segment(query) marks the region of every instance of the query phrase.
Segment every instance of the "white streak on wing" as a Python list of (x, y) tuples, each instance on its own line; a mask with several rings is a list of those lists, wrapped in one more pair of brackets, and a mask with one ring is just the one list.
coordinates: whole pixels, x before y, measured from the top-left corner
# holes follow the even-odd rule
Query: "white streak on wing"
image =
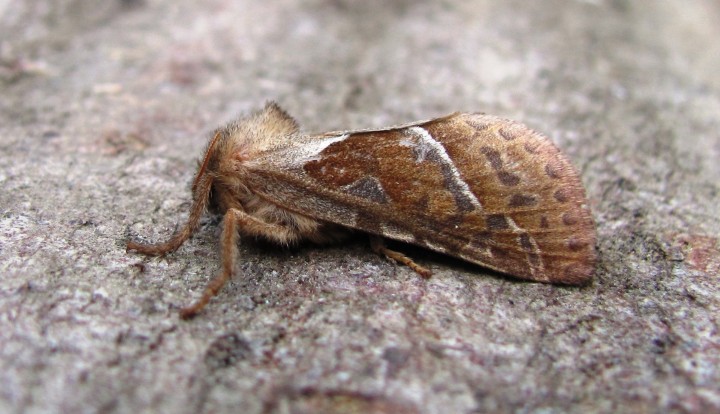
[(447, 248), (431, 241), (425, 240), (424, 243), (425, 246), (433, 250), (443, 253), (447, 253)]
[(415, 164), (425, 161), (427, 154), (433, 147), (421, 140), (421, 142), (417, 142), (411, 139), (404, 138), (398, 142), (401, 146), (413, 148), (416, 159), (415, 160)]
[(380, 223), (380, 229), (383, 235), (394, 239), (410, 243), (415, 243), (415, 236), (401, 229), (396, 226), (386, 223)]
[(304, 164), (309, 161), (316, 160), (320, 158), (319, 154), (329, 146), (337, 142), (340, 142), (348, 138), (350, 134), (346, 133), (338, 136), (334, 136), (307, 143), (298, 148), (297, 151), (296, 163)]
[(511, 229), (512, 229), (513, 233), (520, 234), (521, 234), (525, 233), (525, 231), (517, 225), (517, 223), (510, 217), (506, 215), (505, 217), (506, 221)]
[[(534, 238), (530, 234), (525, 231), (511, 218), (506, 216), (506, 220), (514, 233), (519, 235), (518, 238), (518, 244), (520, 244), (520, 236), (527, 233), (531, 244), (533, 249), (533, 253), (537, 254), (539, 259), (539, 263), (538, 268), (542, 274), (544, 271), (544, 264), (540, 250), (538, 245)], [(536, 270), (533, 266), (530, 266), (530, 270), (533, 277), (538, 277)], [(530, 264), (530, 257), (528, 254), (527, 261)], [(544, 281), (549, 281), (549, 277), (545, 277)]]
[(495, 257), (494, 256), (489, 246), (482, 249), (475, 245), (474, 246), (474, 242), (472, 240), (467, 243), (464, 246), (460, 251), (463, 252), (472, 248), (473, 252), (479, 252), (485, 256), (489, 258)]
[[(428, 131), (421, 127), (416, 126), (410, 127), (405, 130), (417, 137), (419, 141), (418, 145), (421, 150), (426, 146), (430, 146), (437, 152), (444, 162), (450, 169), (454, 183), (461, 189), (463, 194), (468, 198), (473, 205), (478, 211), (482, 211), (483, 208), (480, 202), (472, 192), (467, 184), (462, 178), (458, 170), (446, 150), (438, 141), (434, 139)], [(425, 154), (423, 154), (423, 159), (425, 158)]]

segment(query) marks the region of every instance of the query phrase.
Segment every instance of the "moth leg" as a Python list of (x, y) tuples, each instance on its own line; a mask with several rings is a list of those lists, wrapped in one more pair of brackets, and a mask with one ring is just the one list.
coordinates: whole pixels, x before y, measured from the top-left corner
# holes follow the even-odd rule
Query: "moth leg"
[(187, 320), (198, 314), (232, 277), (233, 270), (238, 254), (238, 233), (241, 229), (244, 234), (262, 236), (281, 243), (287, 243), (298, 238), (297, 230), (289, 226), (264, 222), (238, 209), (229, 209), (223, 219), (223, 229), (221, 237), (222, 263), (222, 271), (208, 283), (200, 299), (191, 305), (180, 310), (180, 317)]
[(385, 256), (399, 263), (407, 266), (424, 278), (428, 278), (433, 274), (430, 270), (417, 264), (413, 260), (401, 253), (387, 248), (384, 243), (384, 241), (380, 236), (370, 235), (370, 241), (371, 247), (374, 252)]

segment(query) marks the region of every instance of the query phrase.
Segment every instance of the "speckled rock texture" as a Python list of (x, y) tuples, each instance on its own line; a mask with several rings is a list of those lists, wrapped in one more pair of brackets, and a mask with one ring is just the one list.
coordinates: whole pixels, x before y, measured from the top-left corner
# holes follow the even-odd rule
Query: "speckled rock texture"
[[(370, 0), (189, 1), (0, 0), (0, 413), (139, 413), (399, 413), (720, 412), (720, 75), (720, 5), (712, 0), (625, 1), (621, 0), (474, 1)], [(599, 266), (593, 284), (579, 288), (522, 282), (412, 246), (393, 244), (435, 272), (429, 281), (373, 253), (362, 236), (337, 246), (282, 249), (248, 239), (242, 241), (236, 277), (198, 318), (185, 322), (176, 311), (196, 298), (219, 267), (218, 217), (208, 216), (193, 239), (164, 259), (124, 252), (128, 234), (159, 242), (184, 221), (190, 204), (189, 185), (209, 134), (217, 126), (275, 99), (310, 132), (384, 126), (461, 111), (480, 111), (519, 120), (551, 137), (580, 169), (598, 229)]]

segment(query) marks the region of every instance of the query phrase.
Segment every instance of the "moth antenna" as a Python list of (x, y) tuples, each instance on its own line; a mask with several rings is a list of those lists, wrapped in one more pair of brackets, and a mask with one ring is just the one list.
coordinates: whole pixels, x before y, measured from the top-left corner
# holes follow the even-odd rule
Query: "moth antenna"
[(196, 191), (189, 217), (185, 225), (166, 242), (155, 244), (142, 244), (131, 241), (127, 241), (126, 250), (134, 250), (143, 254), (155, 256), (163, 255), (179, 248), (196, 231), (200, 219), (207, 208), (212, 179), (204, 175), (197, 183)]
[(192, 193), (196, 195), (196, 190), (202, 177), (205, 176), (207, 166), (214, 148), (221, 135), (220, 131), (215, 133), (213, 138), (208, 145), (205, 155), (196, 175), (192, 185)]
[(211, 141), (206, 152), (205, 156), (192, 185), (193, 201), (189, 217), (185, 225), (166, 242), (155, 244), (143, 244), (132, 241), (127, 241), (126, 250), (134, 250), (142, 254), (157, 256), (171, 252), (179, 248), (196, 231), (200, 219), (207, 208), (212, 184), (212, 178), (208, 175), (206, 170), (214, 147), (220, 136), (220, 132), (217, 132)]

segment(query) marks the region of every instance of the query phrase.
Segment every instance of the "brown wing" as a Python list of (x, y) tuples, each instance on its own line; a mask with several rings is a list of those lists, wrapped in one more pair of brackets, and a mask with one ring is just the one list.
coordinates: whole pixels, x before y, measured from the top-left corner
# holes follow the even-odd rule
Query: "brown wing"
[(442, 118), (392, 129), (310, 137), (300, 145), (271, 153), (253, 162), (249, 185), (263, 198), (289, 209), (309, 216), (391, 238), (417, 244), (522, 278), (540, 281), (579, 284), (592, 277), (595, 263), (595, 228), (587, 207), (583, 188), (573, 167), (548, 139), (515, 122), (491, 116), (472, 114), (454, 114)]

